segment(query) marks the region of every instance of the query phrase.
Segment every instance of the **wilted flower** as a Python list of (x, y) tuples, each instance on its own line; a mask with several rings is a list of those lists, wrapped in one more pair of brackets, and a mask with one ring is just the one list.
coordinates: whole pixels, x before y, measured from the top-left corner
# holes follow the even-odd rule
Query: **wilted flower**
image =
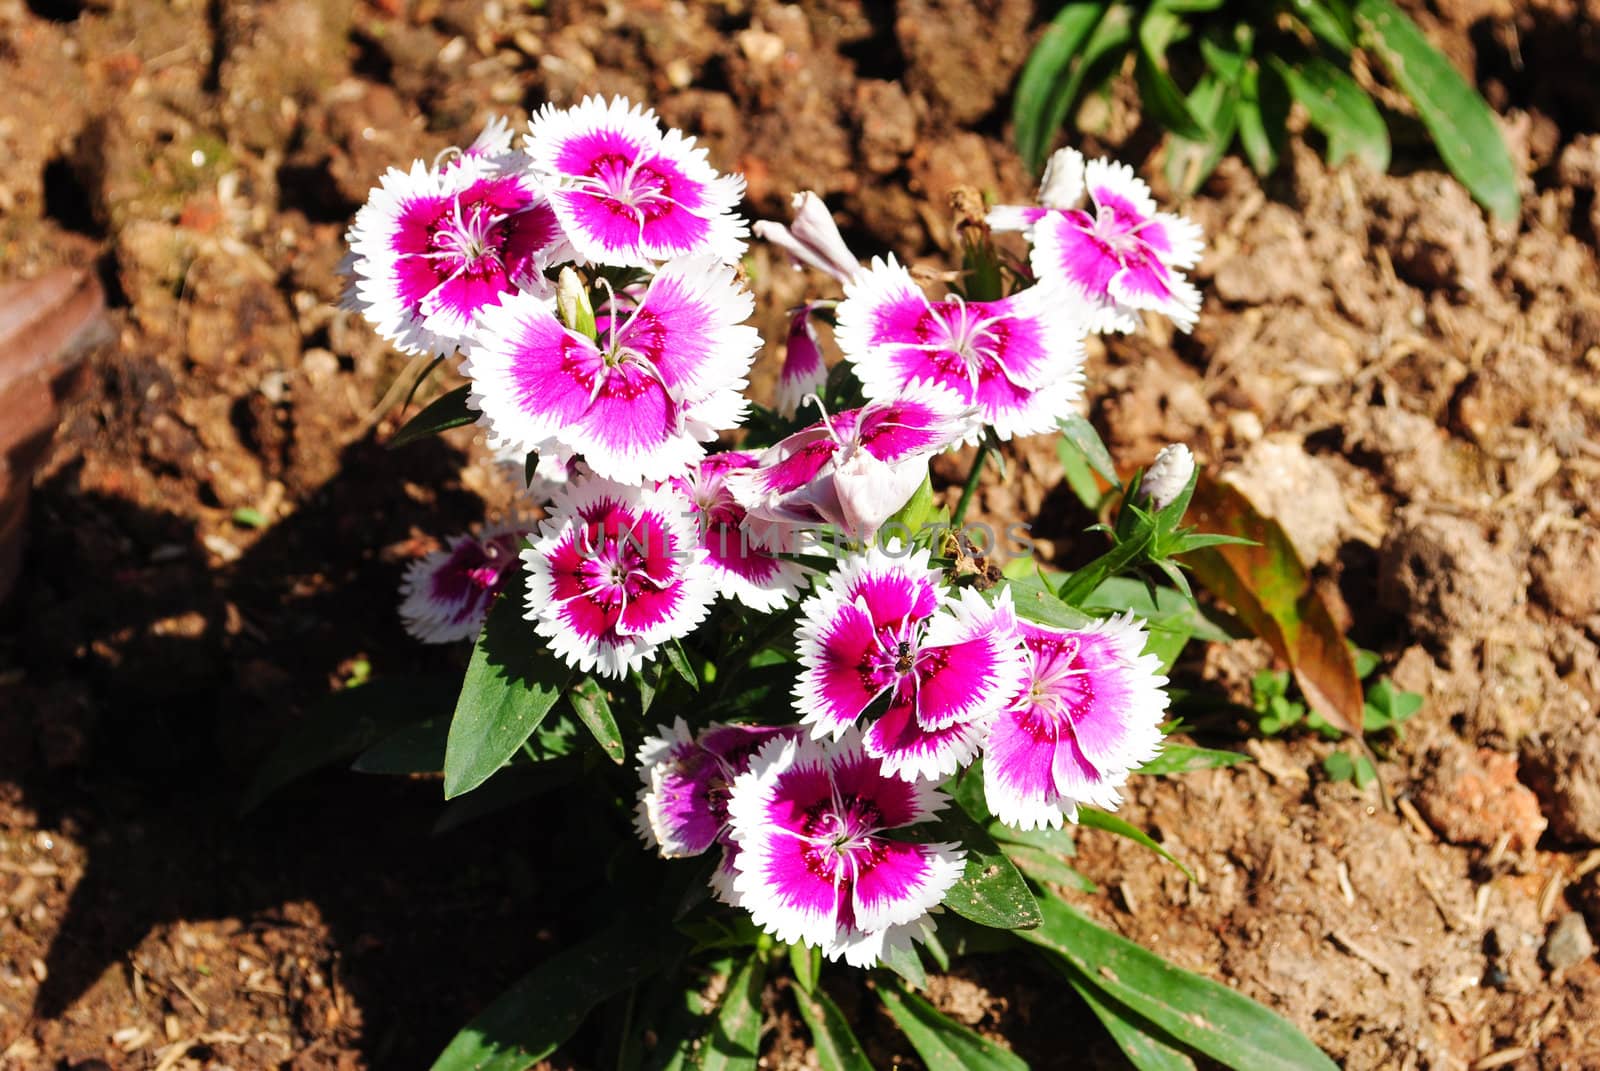
[(779, 940), (819, 947), (829, 959), (870, 967), (891, 951), (909, 951), (911, 940), (931, 934), (930, 912), (962, 874), (965, 853), (954, 843), (908, 843), (882, 834), (929, 820), (948, 803), (933, 785), (908, 783), (885, 775), (852, 730), (832, 747), (812, 741), (778, 740), (767, 743), (732, 787), (727, 809), (733, 838), (738, 844), (733, 885), (736, 902), (750, 912), (756, 924)]
[(493, 527), (476, 536), (469, 534), (452, 536), (444, 547), (410, 564), (402, 581), (400, 615), (407, 632), (424, 643), (447, 643), (477, 637), (495, 596), (501, 593), (514, 575), (517, 552), (527, 533), (526, 527), (510, 524)]
[(1160, 450), (1144, 475), (1140, 487), (1152, 508), (1159, 510), (1172, 503), (1188, 484), (1194, 472), (1195, 463), (1193, 455), (1185, 444), (1170, 444)]
[(811, 306), (802, 306), (792, 317), (788, 333), (783, 366), (780, 372), (776, 402), (777, 412), (786, 419), (792, 419), (808, 396), (820, 392), (827, 381), (827, 369), (811, 321)]
[(533, 169), (551, 182), (550, 201), (579, 255), (591, 261), (620, 266), (640, 266), (684, 256), (706, 254), (731, 265), (743, 255), (746, 225), (733, 211), (745, 191), (742, 177), (718, 175), (694, 141), (674, 128), (663, 132), (653, 111), (634, 106), (621, 97), (607, 101), (595, 95), (566, 110), (547, 105), (532, 117), (524, 148)]
[(550, 517), (540, 525), (541, 538), (521, 555), (528, 568), (527, 615), (558, 657), (580, 670), (618, 678), (654, 656), (660, 643), (687, 635), (700, 623), (716, 593), (692, 522), (687, 519), (688, 503), (671, 489), (645, 490), (586, 474), (556, 493)]
[(478, 313), (507, 294), (523, 290), (543, 295), (549, 289), (542, 270), (570, 252), (550, 203), (531, 176), (512, 170), (502, 170), (494, 158), (462, 155), (434, 170), (417, 161), (408, 172), (391, 168), (357, 214), (348, 235), (352, 253), (347, 266), (355, 278), (348, 302), (366, 316), (380, 334), (406, 352), (448, 354), (459, 346)]
[(788, 226), (772, 221), (759, 221), (754, 224), (755, 234), (782, 249), (798, 262), (815, 268), (831, 276), (842, 284), (847, 284), (863, 270), (859, 261), (846, 245), (826, 205), (814, 192), (807, 190), (795, 194), (792, 201), (794, 221)]
[(787, 544), (787, 529), (826, 523), (840, 526), (852, 540), (865, 540), (906, 503), (927, 475), (927, 459), (967, 436), (972, 426), (972, 415), (950, 392), (920, 384), (895, 397), (837, 413), (783, 440), (761, 454), (756, 470), (730, 474), (727, 487), (750, 514), (746, 525), (762, 540)]
[(930, 302), (907, 270), (892, 258), (874, 261), (871, 270), (855, 278), (838, 308), (836, 337), (847, 361), (851, 361), (868, 398), (888, 400), (919, 381), (943, 387), (978, 409), (983, 423), (992, 426), (1001, 440), (1051, 430), (1082, 392), (1083, 323), (1072, 304), (1062, 302), (1038, 286), (994, 302), (965, 301), (956, 296)]
[(887, 695), (888, 703), (862, 737), (867, 754), (882, 761), (884, 773), (909, 780), (943, 778), (973, 758), (990, 719), (1018, 692), (1024, 669), (1017, 624), (1008, 589), (1001, 589), (992, 605), (970, 588), (951, 598), (924, 549), (907, 555), (894, 544), (850, 557), (802, 607), (802, 619), (796, 637), (802, 671), (794, 689), (795, 708), (814, 736), (842, 736), (879, 698)]
[(1025, 682), (1010, 704), (990, 725), (984, 745), (985, 794), (990, 811), (1004, 823), (1022, 829), (1060, 827), (1064, 819), (1075, 822), (1078, 804), (1114, 809), (1122, 801), (1118, 790), (1132, 770), (1156, 756), (1163, 738), (1159, 726), (1168, 702), (1157, 657), (1143, 653), (1147, 635), (1139, 622), (1127, 613), (1075, 630), (1059, 630), (1025, 621), (1020, 623), (1027, 659)]
[(636, 754), (642, 783), (634, 824), (641, 837), (665, 859), (700, 855), (716, 843), (724, 846), (723, 858), (710, 881), (719, 898), (733, 905), (732, 883), (737, 846), (728, 830), (727, 800), (732, 781), (748, 769), (753, 758), (763, 745), (776, 738), (793, 739), (799, 736), (798, 726), (770, 727), (714, 723), (693, 737), (684, 719), (678, 718), (672, 727), (660, 726), (657, 735), (646, 738)]
[[(1137, 327), (1139, 310), (1150, 309), (1166, 314), (1184, 331), (1194, 326), (1202, 299), (1181, 271), (1197, 264), (1204, 244), (1199, 226), (1180, 216), (1158, 211), (1147, 185), (1126, 165), (1099, 158), (1086, 163), (1078, 151), (1064, 147), (1053, 156), (1040, 192), (1042, 207), (998, 206), (987, 217), (994, 230), (1028, 230), (1033, 245), (1030, 262), (1040, 285), (1059, 289), (1084, 305), (1090, 331), (1131, 331)], [(1088, 208), (1079, 207), (1087, 193)]]
[(757, 611), (771, 612), (795, 599), (806, 578), (806, 570), (798, 563), (780, 558), (771, 550), (759, 544), (743, 527), (747, 514), (725, 485), (729, 474), (753, 468), (757, 460), (753, 454), (731, 451), (708, 456), (686, 475), (673, 478), (671, 483), (689, 502), (700, 531), (700, 545), (706, 552), (706, 567), (712, 571), (717, 591)]
[(752, 296), (734, 281), (732, 270), (709, 257), (694, 257), (665, 264), (630, 308), (623, 294), (597, 311), (597, 340), (566, 327), (546, 301), (521, 294), (485, 312), (461, 370), (473, 380), (469, 404), (479, 410), (493, 435), (530, 451), (551, 440), (582, 457), (596, 474), (628, 483), (667, 479), (704, 456), (703, 443), (743, 420), (748, 406), (741, 393), (760, 335), (743, 323), (753, 308)]

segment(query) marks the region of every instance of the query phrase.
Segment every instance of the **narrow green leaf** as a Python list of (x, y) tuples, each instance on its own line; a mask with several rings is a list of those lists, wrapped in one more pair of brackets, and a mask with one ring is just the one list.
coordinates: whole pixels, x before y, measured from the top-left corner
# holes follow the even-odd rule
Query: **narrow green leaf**
[(491, 609), (468, 666), (449, 731), (444, 766), (446, 799), (457, 797), (482, 784), (516, 752), (555, 705), (571, 675), (569, 668), (545, 651), (523, 617), (520, 583), (498, 598)]
[(1035, 881), (1052, 883), (1081, 892), (1090, 893), (1097, 891), (1095, 883), (1053, 854), (1039, 849), (1022, 845), (1008, 845), (1006, 849), (1009, 858)]
[(1091, 807), (1079, 807), (1078, 812), (1078, 825), (1090, 828), (1097, 828), (1128, 839), (1156, 853), (1175, 865), (1192, 882), (1196, 881), (1194, 874), (1163, 847), (1144, 832), (1120, 817)]
[(697, 1067), (704, 1071), (756, 1071), (763, 1021), (761, 998), (765, 977), (765, 960), (760, 954), (751, 954), (730, 984), (724, 997), (715, 1027), (698, 1053)]
[(625, 747), (604, 687), (591, 677), (586, 677), (574, 684), (568, 695), (569, 700), (579, 718), (589, 730), (608, 758), (619, 764), (624, 763), (626, 756)]
[(676, 639), (669, 641), (661, 646), (668, 663), (677, 674), (697, 692), (700, 687), (700, 680), (681, 645)]
[(1027, 1071), (1028, 1065), (1019, 1056), (946, 1017), (920, 996), (899, 986), (882, 986), (878, 993), (886, 1009), (916, 1051), (928, 1071)]
[(1138, 768), (1135, 772), (1142, 775), (1157, 776), (1174, 774), (1233, 765), (1251, 761), (1249, 756), (1241, 753), (1166, 743), (1156, 758)]
[(1192, 114), (1182, 91), (1165, 68), (1164, 59), (1166, 48), (1182, 30), (1184, 24), (1176, 13), (1157, 6), (1148, 11), (1139, 24), (1135, 71), (1135, 77), (1139, 86), (1141, 106), (1166, 130), (1181, 137), (1197, 140), (1204, 139), (1206, 132), (1204, 124)]
[(1348, 55), (1355, 46), (1355, 23), (1348, 5), (1344, 0), (1291, 0), (1291, 9), (1301, 19), (1317, 38), (1343, 55)]
[(1075, 973), (1069, 973), (1067, 980), (1099, 1020), (1136, 1071), (1194, 1071), (1196, 1065), (1187, 1054), (1160, 1038), (1152, 1024), (1135, 1016), (1109, 998), (1095, 987), (1086, 983)]
[(1091, 985), (1138, 1017), (1147, 1020), (1177, 1042), (1238, 1071), (1336, 1071), (1336, 1065), (1290, 1023), (1263, 1006), (1218, 983), (1176, 967), (1134, 943), (1108, 931), (1062, 900), (1049, 895), (1042, 900), (1043, 926), (1016, 935), (1050, 952), (1069, 978)]
[(1013, 102), (1013, 115), (1018, 151), (1031, 170), (1037, 171), (1042, 167), (1054, 135), (1065, 120), (1073, 102), (1068, 94), (1074, 61), (1082, 62), (1081, 52), (1110, 6), (1108, 2), (1075, 2), (1066, 4), (1055, 16), (1026, 61), (1017, 82)]
[(958, 841), (966, 850), (963, 874), (945, 894), (943, 904), (952, 911), (978, 924), (1001, 929), (1027, 928), (1038, 924), (1037, 904), (1025, 881), (999, 846), (984, 830), (965, 815), (952, 810), (944, 813), (932, 828), (941, 839)]
[(1153, 627), (1181, 629), (1204, 641), (1226, 643), (1234, 638), (1199, 610), (1194, 600), (1175, 589), (1158, 585), (1153, 588), (1142, 580), (1130, 577), (1109, 577), (1084, 599), (1083, 608), (1087, 610), (1132, 611)]
[(881, 957), (881, 965), (892, 971), (912, 986), (919, 989), (925, 989), (927, 985), (927, 976), (916, 944), (909, 942), (903, 944), (892, 944), (886, 945)]
[(1413, 102), (1442, 159), (1479, 202), (1501, 220), (1510, 221), (1519, 217), (1520, 205), (1516, 171), (1499, 128), (1488, 105), (1444, 56), (1430, 45), (1418, 25), (1389, 0), (1356, 0), (1355, 11), (1363, 45), (1376, 54), (1387, 72)]
[(1310, 56), (1294, 65), (1276, 55), (1268, 55), (1268, 62), (1285, 83), (1291, 96), (1305, 107), (1310, 120), (1327, 138), (1327, 158), (1331, 165), (1353, 156), (1376, 173), (1386, 172), (1390, 158), (1390, 146), (1387, 128), (1374, 103), (1348, 74), (1320, 56)]
[(573, 1033), (596, 1005), (654, 972), (679, 940), (675, 935), (665, 936), (650, 920), (636, 919), (620, 921), (581, 943), (552, 956), (499, 997), (460, 1031), (432, 1066), (431, 1071), (524, 1071), (549, 1055)]
[(815, 991), (820, 970), (822, 956), (821, 949), (799, 943), (792, 943), (787, 946), (789, 961), (797, 984), (804, 992), (809, 993)]
[(442, 714), (398, 730), (361, 753), (353, 762), (351, 768), (358, 772), (376, 774), (401, 775), (436, 773), (442, 769), (450, 718)]
[(1056, 829), (1045, 827), (1033, 830), (1019, 830), (994, 820), (987, 825), (987, 831), (999, 842), (1006, 845), (1024, 845), (1063, 857), (1074, 857), (1077, 851), (1075, 838), (1070, 825), (1064, 828)]
[(1074, 413), (1059, 419), (1058, 426), (1064, 441), (1077, 449), (1093, 470), (1114, 487), (1122, 486), (1113, 459), (1098, 432), (1086, 418)]
[(1240, 83), (1240, 96), (1238, 108), (1238, 133), (1240, 142), (1251, 165), (1258, 175), (1263, 177), (1275, 171), (1283, 152), (1287, 134), (1288, 92), (1279, 75), (1270, 68), (1262, 68), (1255, 60), (1247, 64)]
[(996, 593), (1003, 588), (1010, 591), (1018, 615), (1028, 620), (1060, 628), (1072, 629), (1081, 628), (1093, 620), (1090, 616), (1069, 606), (1060, 599), (1039, 576), (1035, 574), (1012, 580), (989, 590)]
[(1168, 146), (1165, 174), (1170, 185), (1182, 194), (1189, 194), (1198, 189), (1213, 172), (1232, 143), (1238, 124), (1239, 89), (1236, 85), (1209, 71), (1196, 84), (1187, 99), (1190, 112), (1204, 126), (1204, 136), (1197, 139), (1174, 137)]
[(394, 449), (440, 433), (453, 428), (473, 423), (477, 420), (479, 414), (467, 406), (470, 385), (463, 385), (437, 398), (414, 417), (392, 437), (387, 448)]
[(852, 1031), (846, 1018), (825, 991), (817, 989), (795, 991), (796, 1004), (811, 1036), (820, 1071), (873, 1071), (872, 1066), (859, 1042)]
[(451, 708), (454, 685), (438, 677), (410, 676), (383, 677), (330, 694), (313, 704), (262, 762), (240, 802), (240, 813), (249, 812), (275, 791), (308, 773), (359, 754), (404, 727), (443, 713)]

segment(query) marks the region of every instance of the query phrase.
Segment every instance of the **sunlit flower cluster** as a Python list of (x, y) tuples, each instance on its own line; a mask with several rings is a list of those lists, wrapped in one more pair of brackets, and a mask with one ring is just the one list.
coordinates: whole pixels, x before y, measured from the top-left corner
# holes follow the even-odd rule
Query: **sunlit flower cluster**
[[(517, 601), (534, 644), (580, 673), (620, 682), (714, 621), (750, 623), (799, 603), (777, 646), (794, 671), (787, 709), (760, 711), (764, 725), (702, 723), (687, 710), (639, 747), (638, 833), (665, 858), (722, 850), (711, 887), (770, 934), (861, 966), (898, 955), (932, 932), (933, 912), (968, 865), (960, 842), (898, 832), (941, 819), (943, 781), (978, 762), (989, 812), (1021, 830), (1062, 825), (1082, 806), (1116, 807), (1125, 778), (1159, 750), (1166, 684), (1140, 622), (1126, 614), (1067, 630), (1027, 621), (1004, 583), (984, 590), (962, 582), (910, 531), (879, 538), (928, 478), (930, 459), (953, 447), (1049, 432), (1082, 398), (1085, 335), (1131, 329), (1145, 309), (1191, 327), (1199, 297), (1182, 273), (1199, 258), (1199, 229), (1157, 207), (1128, 167), (1062, 150), (1048, 167), (1036, 206), (994, 208), (990, 226), (1025, 232), (1032, 255), (1010, 294), (933, 293), (894, 257), (860, 261), (815, 193), (797, 194), (792, 223), (759, 222), (754, 233), (838, 287), (792, 310), (766, 436), (737, 451), (723, 443), (752, 413), (745, 392), (760, 339), (740, 266), (749, 227), (737, 211), (744, 180), (717, 173), (695, 141), (626, 101), (589, 98), (574, 107), (538, 110), (515, 145), (509, 125), (493, 122), (473, 145), (386, 175), (350, 228), (350, 304), (401, 350), (426, 355), (461, 353), (468, 400), (498, 457), (544, 519), (455, 538), (406, 572), (401, 619), (419, 640), (444, 643), (475, 638), (497, 596)], [(1188, 481), (1193, 459), (1172, 455), (1150, 474), (1146, 497), (1171, 499)], [(835, 408), (819, 322), (827, 322), (857, 393)], [(824, 527), (843, 539), (843, 555), (817, 555), (806, 539)]]

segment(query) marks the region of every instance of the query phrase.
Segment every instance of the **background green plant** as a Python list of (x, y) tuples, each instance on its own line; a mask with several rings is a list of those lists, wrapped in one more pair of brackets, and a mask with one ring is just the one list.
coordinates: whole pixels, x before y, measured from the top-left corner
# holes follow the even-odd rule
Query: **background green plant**
[(1145, 116), (1169, 133), (1165, 175), (1175, 191), (1190, 192), (1199, 186), (1236, 142), (1258, 175), (1273, 173), (1282, 159), (1291, 104), (1301, 105), (1311, 126), (1322, 135), (1330, 165), (1354, 157), (1378, 172), (1389, 167), (1391, 122), (1354, 72), (1379, 73), (1410, 102), (1442, 160), (1481, 204), (1502, 219), (1515, 219), (1520, 207), (1515, 171), (1491, 110), (1473, 88), (1392, 0), (1073, 0), (1061, 6), (1028, 59), (1015, 89), (1013, 112), (1018, 150), (1036, 171), (1043, 167), (1057, 131), (1068, 122), (1081, 99), (1131, 67)]

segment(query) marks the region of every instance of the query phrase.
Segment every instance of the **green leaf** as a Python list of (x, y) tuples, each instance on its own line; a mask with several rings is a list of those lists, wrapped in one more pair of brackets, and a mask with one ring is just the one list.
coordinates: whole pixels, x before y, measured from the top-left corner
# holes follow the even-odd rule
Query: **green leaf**
[(437, 773), (442, 768), (450, 719), (442, 714), (398, 730), (361, 753), (350, 766), (359, 773), (402, 775)]
[(881, 957), (881, 965), (892, 971), (915, 988), (926, 988), (927, 978), (924, 967), (915, 943), (908, 942), (904, 944), (892, 944), (886, 945)]
[(1290, 7), (1301, 19), (1317, 38), (1343, 55), (1347, 55), (1355, 48), (1355, 26), (1352, 14), (1344, 0), (1291, 0)]
[(1053, 854), (1039, 849), (1022, 845), (1007, 845), (1006, 851), (1009, 858), (1022, 870), (1037, 882), (1051, 882), (1080, 892), (1091, 893), (1097, 891), (1095, 883)]
[(1327, 138), (1327, 160), (1335, 165), (1352, 156), (1376, 173), (1386, 172), (1390, 159), (1390, 146), (1387, 128), (1376, 106), (1351, 76), (1320, 56), (1310, 56), (1294, 65), (1275, 55), (1268, 55), (1268, 62), (1284, 82), (1293, 98), (1304, 106), (1311, 121)]
[(1008, 581), (989, 590), (996, 593), (1003, 588), (1010, 591), (1018, 615), (1028, 620), (1060, 628), (1071, 629), (1081, 628), (1093, 621), (1091, 617), (1063, 603), (1043, 580), (1036, 574)]
[(1239, 90), (1236, 83), (1230, 83), (1213, 73), (1207, 73), (1197, 82), (1187, 99), (1190, 112), (1204, 128), (1203, 137), (1193, 139), (1177, 136), (1169, 143), (1165, 171), (1169, 185), (1182, 194), (1193, 193), (1212, 174), (1231, 144), (1238, 125)]
[(923, 828), (937, 831), (940, 840), (954, 840), (962, 844), (966, 851), (963, 873), (947, 892), (942, 902), (950, 910), (978, 924), (1001, 929), (1016, 929), (1037, 925), (1039, 916), (1036, 902), (1025, 881), (999, 846), (985, 831), (964, 814), (952, 810), (944, 813), (935, 825)]
[(1336, 1065), (1287, 1021), (1261, 1005), (1220, 984), (1174, 966), (1136, 944), (1106, 930), (1055, 896), (1042, 900), (1044, 922), (1038, 929), (1018, 932), (1019, 937), (1046, 950), (1069, 977), (1092, 986), (1138, 1017), (1149, 1021), (1175, 1041), (1238, 1071), (1336, 1071)]
[(1074, 974), (1068, 974), (1068, 982), (1091, 1009), (1136, 1071), (1194, 1071), (1196, 1065), (1189, 1056), (1157, 1036), (1154, 1026), (1129, 1012), (1094, 987), (1085, 983)]
[(1241, 753), (1166, 743), (1157, 757), (1133, 772), (1144, 775), (1161, 776), (1234, 765), (1252, 760), (1249, 756)]
[(1079, 807), (1077, 819), (1080, 826), (1100, 829), (1128, 839), (1156, 853), (1175, 865), (1192, 883), (1197, 880), (1189, 869), (1143, 831), (1116, 815), (1090, 807)]
[(810, 1034), (820, 1071), (873, 1071), (872, 1066), (859, 1042), (851, 1030), (847, 1019), (825, 991), (818, 989), (794, 991), (797, 1006)]
[(415, 442), (453, 428), (474, 423), (480, 414), (468, 407), (467, 401), (471, 385), (463, 385), (437, 398), (414, 417), (389, 441), (388, 448), (393, 449)]
[(1181, 630), (1207, 642), (1228, 643), (1234, 638), (1199, 610), (1194, 600), (1173, 588), (1151, 585), (1134, 577), (1109, 577), (1084, 599), (1083, 608), (1087, 610), (1099, 609), (1115, 612), (1131, 610), (1151, 627)]
[(1075, 59), (1080, 68), (1085, 61), (1081, 53), (1110, 7), (1109, 2), (1075, 2), (1066, 4), (1055, 16), (1026, 61), (1017, 82), (1013, 102), (1013, 115), (1017, 148), (1029, 168), (1036, 172), (1042, 167), (1054, 135), (1065, 121), (1074, 101), (1077, 87), (1072, 77)]
[(1086, 418), (1074, 413), (1059, 419), (1058, 426), (1064, 441), (1077, 449), (1093, 470), (1113, 487), (1121, 487), (1121, 482), (1117, 474), (1114, 461), (1098, 432)]
[(1206, 136), (1205, 126), (1190, 111), (1184, 95), (1165, 68), (1164, 59), (1166, 48), (1181, 32), (1184, 24), (1176, 13), (1154, 6), (1146, 14), (1139, 24), (1135, 74), (1140, 92), (1140, 103), (1144, 110), (1166, 130), (1180, 137), (1199, 140)]
[(1033, 830), (1016, 829), (996, 820), (987, 825), (987, 831), (998, 841), (1007, 845), (1023, 845), (1064, 857), (1074, 857), (1077, 851), (1075, 837), (1070, 826), (1059, 829), (1044, 827)]
[(453, 1040), (434, 1063), (430, 1071), (524, 1071), (545, 1058), (572, 1035), (591, 1010), (603, 1000), (630, 987), (657, 970), (681, 939), (656, 927), (651, 919), (622, 920), (579, 944), (554, 955), (524, 977), (481, 1012)]
[(453, 684), (436, 677), (410, 676), (380, 677), (364, 684), (334, 692), (312, 704), (301, 719), (283, 737), (263, 761), (239, 803), (240, 813), (248, 812), (281, 787), (313, 771), (357, 755), (407, 725), (424, 721), (451, 709)]
[(879, 989), (879, 996), (890, 1015), (916, 1051), (928, 1071), (1027, 1071), (1028, 1065), (1019, 1056), (947, 1018), (920, 996), (899, 986), (884, 986)]
[(1280, 77), (1271, 68), (1263, 69), (1253, 60), (1247, 65), (1240, 83), (1240, 97), (1238, 105), (1238, 136), (1245, 153), (1256, 173), (1263, 177), (1275, 171), (1283, 152), (1287, 133), (1288, 93)]
[(730, 983), (719, 1012), (716, 1025), (700, 1051), (696, 1066), (704, 1071), (756, 1071), (763, 1020), (761, 998), (765, 977), (765, 960), (760, 954), (751, 954)]
[(1495, 118), (1487, 104), (1442, 54), (1430, 45), (1420, 28), (1390, 0), (1355, 0), (1355, 16), (1360, 27), (1362, 44), (1376, 54), (1387, 72), (1413, 102), (1438, 151), (1453, 173), (1481, 204), (1502, 221), (1515, 221), (1521, 211), (1516, 172)]
[(453, 799), (481, 785), (519, 749), (555, 705), (571, 675), (569, 668), (540, 647), (541, 642), (522, 617), (521, 584), (517, 584), (496, 600), (473, 651), (450, 726), (444, 764), (444, 798)]
[(568, 699), (578, 717), (589, 730), (608, 758), (619, 765), (625, 761), (626, 754), (624, 744), (604, 687), (591, 677), (587, 677), (575, 683), (568, 694)]
[(1335, 750), (1325, 757), (1322, 763), (1325, 774), (1333, 781), (1350, 781), (1354, 779), (1355, 771), (1354, 762), (1349, 754), (1340, 750)]
[(668, 663), (677, 674), (697, 692), (700, 687), (700, 680), (681, 645), (677, 640), (673, 639), (662, 645), (661, 650), (665, 653)]
[(821, 949), (799, 943), (792, 943), (787, 946), (791, 968), (798, 986), (804, 991), (808, 993), (815, 991), (820, 970), (822, 956)]

